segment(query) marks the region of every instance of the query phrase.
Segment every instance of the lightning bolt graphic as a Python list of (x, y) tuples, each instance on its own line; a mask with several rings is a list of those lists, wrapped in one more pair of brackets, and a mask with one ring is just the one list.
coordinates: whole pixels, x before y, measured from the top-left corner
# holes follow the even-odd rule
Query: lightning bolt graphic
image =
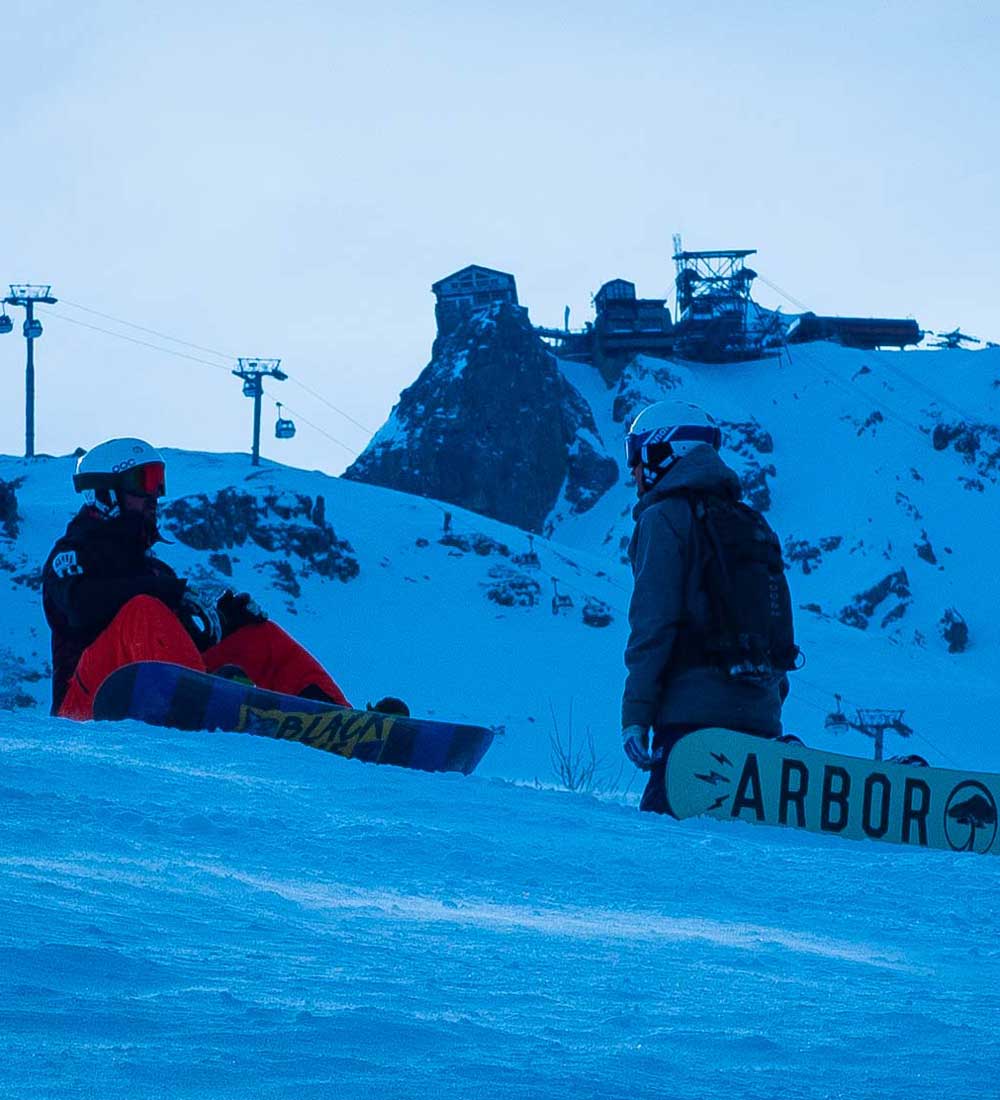
[(713, 752), (709, 754), (722, 766), (727, 765), (731, 767), (732, 763), (725, 755), (724, 753), (717, 753)]
[(721, 774), (713, 769), (709, 774), (695, 774), (695, 778), (699, 780), (713, 785), (717, 785), (721, 783), (731, 783), (730, 779), (726, 776)]

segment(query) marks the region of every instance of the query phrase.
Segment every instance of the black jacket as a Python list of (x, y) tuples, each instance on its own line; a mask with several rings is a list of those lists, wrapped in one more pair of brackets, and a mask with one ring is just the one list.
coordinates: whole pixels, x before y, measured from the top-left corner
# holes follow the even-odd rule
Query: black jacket
[(56, 542), (45, 563), (42, 580), (43, 608), (52, 633), (53, 714), (57, 712), (83, 650), (107, 627), (121, 608), (136, 595), (151, 595), (176, 611), (187, 584), (147, 549), (141, 516), (126, 514), (109, 520), (101, 517), (93, 508), (85, 506), (70, 522), (64, 535)]
[(676, 464), (654, 488), (644, 493), (632, 512), (637, 523), (628, 549), (635, 581), (629, 612), (630, 634), (625, 654), (627, 674), (622, 706), (622, 728), (679, 725), (726, 728), (769, 735), (781, 734), (781, 705), (787, 689), (787, 678), (779, 673), (767, 684), (736, 682), (709, 664), (674, 663), (675, 650), (684, 644), (684, 629), (693, 626), (697, 633), (705, 633), (710, 616), (708, 598), (703, 589), (699, 534), (686, 493), (708, 492), (738, 500), (742, 494), (738, 477), (709, 445), (696, 447)]

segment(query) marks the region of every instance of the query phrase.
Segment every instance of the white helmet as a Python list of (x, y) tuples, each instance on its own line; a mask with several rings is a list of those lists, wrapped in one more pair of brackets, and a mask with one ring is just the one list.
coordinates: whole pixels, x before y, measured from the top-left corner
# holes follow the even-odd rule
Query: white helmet
[(642, 490), (650, 489), (683, 457), (699, 446), (708, 444), (717, 450), (721, 447), (721, 430), (701, 408), (687, 402), (665, 401), (651, 404), (635, 418), (626, 438), (626, 456), (629, 469), (642, 465)]
[(134, 438), (120, 438), (102, 442), (79, 458), (73, 480), (75, 490), (82, 493), (87, 504), (94, 506), (106, 519), (120, 514), (118, 494), (123, 491), (139, 496), (162, 497), (166, 490), (164, 459), (160, 453), (147, 442)]

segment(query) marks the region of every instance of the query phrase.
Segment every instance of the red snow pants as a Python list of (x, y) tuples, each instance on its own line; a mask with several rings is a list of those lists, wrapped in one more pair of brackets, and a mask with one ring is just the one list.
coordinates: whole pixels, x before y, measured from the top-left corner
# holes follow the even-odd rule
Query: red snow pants
[(162, 602), (150, 596), (136, 596), (124, 605), (109, 625), (81, 655), (58, 712), (59, 716), (82, 720), (91, 720), (94, 694), (107, 676), (123, 665), (141, 661), (169, 662), (200, 671), (213, 672), (226, 665), (238, 665), (258, 687), (294, 695), (311, 686), (317, 688), (339, 705), (350, 706), (342, 691), (317, 660), (275, 623), (269, 621), (239, 628), (218, 644), (200, 653), (174, 613)]

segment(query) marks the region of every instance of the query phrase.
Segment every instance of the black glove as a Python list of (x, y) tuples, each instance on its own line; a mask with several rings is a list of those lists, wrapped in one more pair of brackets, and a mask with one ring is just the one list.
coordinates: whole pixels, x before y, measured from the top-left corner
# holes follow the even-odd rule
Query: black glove
[(366, 709), (373, 712), (406, 717), (410, 717), (410, 710), (406, 703), (397, 697), (384, 697), (374, 704), (368, 703)]
[(236, 593), (228, 589), (217, 599), (216, 608), (221, 627), (221, 636), (225, 638), (244, 626), (260, 624), (268, 620), (268, 615), (248, 593)]
[(199, 651), (203, 652), (219, 642), (222, 636), (219, 618), (213, 603), (187, 587), (182, 597), (177, 612), (177, 616)]

